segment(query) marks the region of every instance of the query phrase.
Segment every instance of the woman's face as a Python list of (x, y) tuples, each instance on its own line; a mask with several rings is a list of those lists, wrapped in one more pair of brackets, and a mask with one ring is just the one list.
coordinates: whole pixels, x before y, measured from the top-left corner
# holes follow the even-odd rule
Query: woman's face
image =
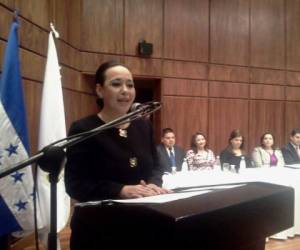
[(103, 99), (104, 109), (114, 113), (122, 114), (126, 114), (133, 102), (135, 98), (136, 94), (133, 80), (132, 75), (128, 69), (122, 66), (115, 66), (108, 69), (105, 73), (106, 79), (103, 85), (97, 84), (96, 91), (99, 97)]
[(197, 135), (195, 139), (195, 141), (197, 148), (203, 149), (204, 148), (206, 144), (206, 140), (204, 136), (202, 135)]
[(231, 142), (230, 140), (233, 149), (239, 149), (241, 147), (243, 140), (244, 139), (240, 136), (241, 137), (236, 137), (232, 139), (231, 138)]
[(270, 134), (266, 134), (263, 139), (263, 143), (262, 141), (263, 146), (269, 148), (273, 146), (274, 142), (273, 136)]

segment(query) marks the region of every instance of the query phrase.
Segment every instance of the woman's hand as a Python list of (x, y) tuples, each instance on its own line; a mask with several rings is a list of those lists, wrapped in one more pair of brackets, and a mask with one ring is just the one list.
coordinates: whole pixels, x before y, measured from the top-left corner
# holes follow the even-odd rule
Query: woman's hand
[(171, 193), (171, 191), (157, 186), (158, 185), (152, 184), (146, 184), (146, 182), (142, 180), (141, 181), (139, 185), (126, 185), (122, 188), (120, 193), (120, 197), (125, 199), (132, 198), (138, 198), (152, 196), (162, 194)]
[(157, 195), (157, 194), (154, 190), (149, 187), (140, 184), (138, 185), (126, 185), (122, 188), (120, 193), (120, 197), (125, 199), (132, 198), (138, 198), (150, 196)]
[(141, 180), (140, 184), (144, 186), (146, 186), (152, 189), (156, 194), (156, 195), (163, 194), (172, 193), (172, 191), (170, 190), (165, 189), (158, 186), (154, 184), (150, 183), (151, 184), (145, 184), (147, 183), (143, 180)]

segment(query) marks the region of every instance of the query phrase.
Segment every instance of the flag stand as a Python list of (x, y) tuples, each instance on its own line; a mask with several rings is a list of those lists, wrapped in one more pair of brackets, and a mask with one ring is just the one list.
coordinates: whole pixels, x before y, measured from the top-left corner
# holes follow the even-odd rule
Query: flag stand
[(143, 104), (136, 110), (122, 116), (112, 121), (98, 127), (92, 130), (68, 137), (59, 140), (50, 144), (28, 159), (14, 165), (9, 169), (1, 173), (0, 174), (0, 179), (14, 172), (30, 165), (33, 163), (38, 163), (41, 169), (49, 173), (49, 181), (51, 186), (50, 193), (50, 231), (48, 235), (48, 250), (57, 250), (57, 185), (59, 173), (62, 169), (65, 156), (65, 152), (64, 149), (86, 140), (99, 134), (105, 130), (124, 124), (151, 114), (161, 108), (161, 104), (158, 102), (148, 102), (150, 103)]

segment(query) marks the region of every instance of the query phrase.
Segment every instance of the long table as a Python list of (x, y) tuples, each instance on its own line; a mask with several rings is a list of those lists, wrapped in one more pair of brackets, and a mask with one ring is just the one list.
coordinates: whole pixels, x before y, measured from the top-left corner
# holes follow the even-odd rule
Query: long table
[(295, 201), (294, 206), (294, 225), (288, 229), (272, 236), (273, 238), (282, 239), (286, 239), (300, 234), (300, 169), (282, 168), (250, 168), (239, 174), (231, 172), (215, 171), (194, 171), (178, 172), (174, 175), (164, 175), (164, 182), (163, 186), (167, 188), (176, 188), (189, 187), (203, 185), (212, 185), (236, 183), (241, 183), (262, 182), (282, 185), (294, 188), (294, 197)]

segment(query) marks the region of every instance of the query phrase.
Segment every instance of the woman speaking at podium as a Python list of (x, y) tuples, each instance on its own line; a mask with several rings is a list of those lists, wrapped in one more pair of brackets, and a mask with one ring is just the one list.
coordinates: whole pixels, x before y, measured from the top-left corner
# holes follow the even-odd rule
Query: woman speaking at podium
[[(67, 150), (67, 160), (65, 172), (65, 179), (66, 189), (70, 197), (80, 202), (101, 200), (105, 199), (136, 198), (167, 193), (168, 191), (160, 187), (162, 183), (162, 172), (158, 165), (155, 147), (152, 134), (152, 128), (147, 119), (138, 119), (116, 127), (106, 130), (98, 135), (86, 140), (71, 147)], [(132, 75), (128, 68), (118, 62), (112, 61), (101, 64), (96, 73), (96, 91), (98, 98), (98, 103), (101, 109), (99, 113), (82, 119), (73, 123), (70, 128), (69, 135), (73, 135), (91, 130), (126, 114), (129, 110), (135, 98), (136, 93)], [(72, 233), (71, 238), (71, 249), (86, 249), (92, 232), (87, 232), (77, 224), (76, 209), (71, 222)]]

